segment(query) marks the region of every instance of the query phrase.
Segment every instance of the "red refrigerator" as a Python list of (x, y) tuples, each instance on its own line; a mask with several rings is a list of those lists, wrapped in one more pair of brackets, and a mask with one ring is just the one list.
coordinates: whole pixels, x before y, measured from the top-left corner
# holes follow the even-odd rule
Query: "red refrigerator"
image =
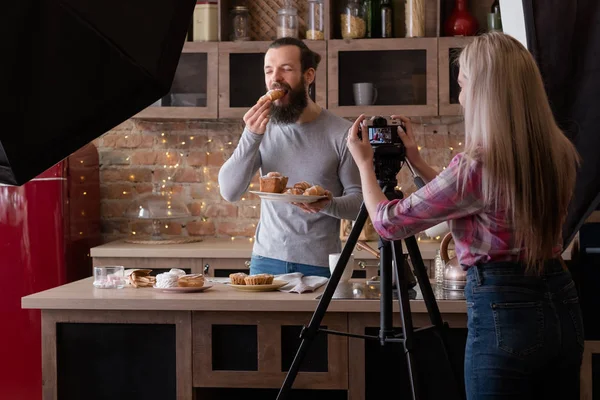
[(92, 275), (92, 264), (88, 249), (100, 244), (100, 206), (98, 153), (94, 145), (89, 144), (72, 155), (20, 187), (0, 185), (0, 320), (2, 324), (0, 331), (0, 400), (42, 400), (40, 311), (35, 310), (22, 310), (21, 297)]

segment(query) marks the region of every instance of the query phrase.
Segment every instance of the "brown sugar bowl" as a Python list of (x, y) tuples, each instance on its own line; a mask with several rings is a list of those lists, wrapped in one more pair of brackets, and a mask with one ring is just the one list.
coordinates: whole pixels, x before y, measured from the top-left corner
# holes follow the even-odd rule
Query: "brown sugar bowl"
[(233, 273), (229, 275), (230, 281), (231, 284), (236, 285), (245, 285), (245, 278), (249, 276), (247, 274), (242, 272), (237, 272), (239, 273)]
[(255, 274), (257, 275), (253, 275), (247, 276), (244, 280), (246, 285), (263, 285), (272, 284), (273, 280), (274, 280), (274, 276), (270, 274)]
[(275, 193), (282, 193), (286, 188), (288, 181), (288, 177), (283, 175), (278, 172), (269, 172), (268, 174), (259, 178), (260, 188), (260, 192)]

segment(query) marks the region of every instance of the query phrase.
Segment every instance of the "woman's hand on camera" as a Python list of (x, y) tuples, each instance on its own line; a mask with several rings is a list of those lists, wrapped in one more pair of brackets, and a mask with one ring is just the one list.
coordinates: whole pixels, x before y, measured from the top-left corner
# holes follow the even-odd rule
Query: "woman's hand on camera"
[(398, 134), (403, 143), (406, 150), (406, 157), (411, 164), (416, 165), (420, 160), (420, 155), (419, 151), (418, 146), (414, 137), (412, 126), (410, 119), (406, 117), (398, 115), (392, 115), (391, 118), (395, 120), (401, 120), (405, 127), (405, 130), (398, 126)]
[(246, 127), (250, 132), (261, 135), (265, 133), (267, 124), (269, 120), (269, 116), (271, 107), (271, 100), (261, 98), (251, 109), (247, 111), (243, 118)]
[[(369, 140), (368, 129), (364, 121), (365, 117), (364, 114), (358, 117), (353, 124), (348, 133), (347, 144), (350, 151), (356, 163), (359, 168), (366, 166), (372, 169), (373, 155), (373, 150)], [(362, 138), (359, 138), (359, 130), (361, 133)]]

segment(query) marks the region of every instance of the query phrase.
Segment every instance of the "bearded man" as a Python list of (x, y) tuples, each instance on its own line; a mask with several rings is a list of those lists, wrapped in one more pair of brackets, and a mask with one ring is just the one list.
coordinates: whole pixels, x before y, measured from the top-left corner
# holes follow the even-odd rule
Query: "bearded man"
[(260, 170), (261, 177), (272, 171), (288, 177), (289, 186), (303, 181), (326, 188), (327, 198), (311, 203), (294, 203), (266, 200), (261, 201), (260, 220), (257, 226), (250, 267), (250, 274), (268, 273), (274, 275), (296, 272), (314, 276), (330, 276), (328, 254), (341, 252), (340, 219), (355, 220), (363, 200), (359, 171), (347, 147), (347, 137), (351, 122), (334, 115), (314, 102), (309, 98), (309, 88), (315, 80), (320, 55), (310, 50), (303, 41), (292, 38), (281, 38), (272, 43), (265, 54), (264, 65), (266, 90), (284, 90), (285, 96), (273, 101), (264, 95), (243, 117), (245, 126), (236, 149), (219, 171), (220, 194), (229, 202), (237, 202), (247, 190), (254, 175)]

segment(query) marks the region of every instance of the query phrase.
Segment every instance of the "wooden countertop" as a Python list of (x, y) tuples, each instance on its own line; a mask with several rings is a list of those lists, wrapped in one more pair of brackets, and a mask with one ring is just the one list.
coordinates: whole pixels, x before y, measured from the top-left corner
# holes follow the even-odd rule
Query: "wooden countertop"
[[(136, 257), (159, 258), (250, 258), (253, 244), (250, 240), (238, 239), (234, 240), (214, 238), (209, 238), (199, 242), (180, 244), (158, 244), (152, 245), (128, 243), (123, 240), (115, 241), (91, 248), (90, 256), (99, 258), (104, 257), (121, 257), (132, 258)], [(440, 242), (418, 242), (423, 260), (433, 260), (437, 250), (440, 246)], [(376, 259), (373, 255), (363, 250), (356, 248), (353, 252), (355, 259)], [(378, 242), (367, 242), (371, 247), (377, 250)]]
[[(253, 244), (250, 240), (238, 239), (233, 241), (228, 239), (216, 238), (209, 238), (199, 242), (180, 244), (158, 244), (152, 245), (128, 243), (123, 240), (115, 241), (91, 248), (91, 257), (102, 258), (100, 257), (148, 258), (250, 258)], [(418, 241), (422, 259), (427, 260), (433, 260), (440, 246), (440, 242), (430, 241)], [(363, 250), (356, 248), (353, 252), (355, 259), (376, 259), (373, 255)], [(570, 259), (572, 243), (562, 255), (565, 260)], [(377, 250), (378, 242), (367, 242), (371, 247)], [(403, 248), (406, 253), (406, 248), (403, 242)]]
[[(197, 311), (271, 311), (314, 312), (318, 303), (317, 297), (324, 290), (325, 286), (320, 287), (317, 291), (301, 294), (276, 291), (270, 292), (250, 292), (240, 291), (221, 283), (212, 283), (213, 287), (203, 292), (195, 293), (165, 293), (152, 288), (95, 289), (92, 284), (93, 277), (81, 280), (27, 296), (22, 298), (22, 308), (27, 309), (96, 310), (174, 310)], [(370, 312), (379, 313), (381, 303), (376, 299), (333, 299), (329, 305), (328, 312)], [(466, 313), (465, 300), (437, 300), (441, 313)], [(427, 313), (423, 300), (411, 300), (412, 313)], [(394, 300), (394, 311), (398, 312), (398, 302)]]

